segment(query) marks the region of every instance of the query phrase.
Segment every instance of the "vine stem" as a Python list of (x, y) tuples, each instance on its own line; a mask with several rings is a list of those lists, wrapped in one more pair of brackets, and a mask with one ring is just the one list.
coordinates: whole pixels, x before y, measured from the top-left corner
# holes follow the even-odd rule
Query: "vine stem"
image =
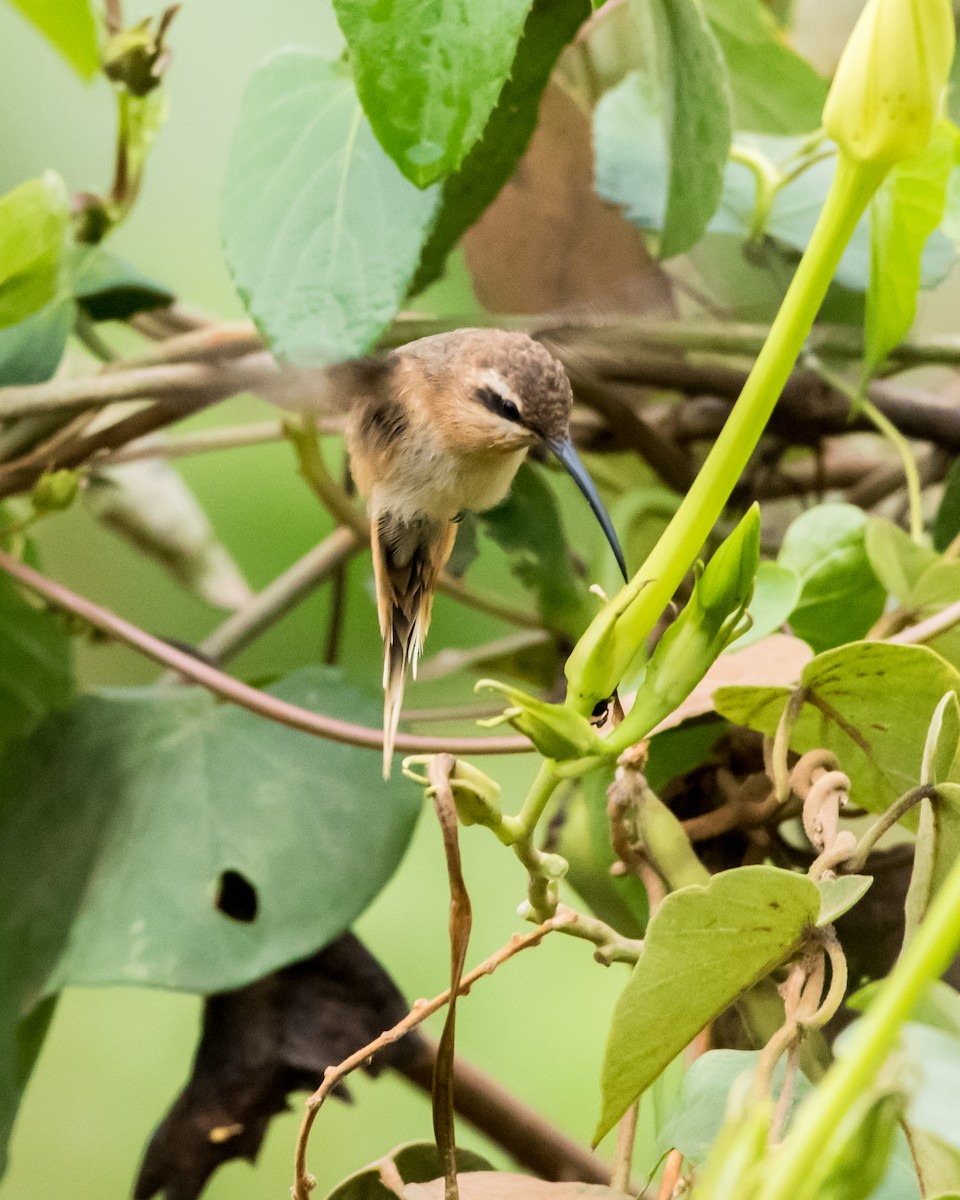
[[(707, 539), (749, 461), (794, 366), (824, 298), (843, 251), (886, 171), (861, 167), (841, 153), (826, 201), (805, 253), (743, 389), (723, 429), (675, 515), (639, 571), (608, 608), (600, 612), (567, 661), (568, 701), (586, 716), (599, 699), (612, 693), (624, 665), (664, 610)], [(598, 678), (599, 656), (608, 658), (614, 678)], [(620, 619), (629, 608), (632, 612), (628, 623)]]
[[(160, 639), (43, 575), (6, 552), (0, 550), (0, 569), (59, 608), (75, 614), (91, 625), (163, 666), (168, 667), (223, 699), (280, 724), (330, 740), (367, 749), (382, 749), (383, 731), (346, 722), (299, 707), (250, 686)], [(449, 738), (400, 734), (395, 741), (398, 751), (416, 754), (449, 753), (455, 755), (523, 753), (532, 751), (533, 747), (525, 737)]]
[(814, 1160), (877, 1073), (892, 1048), (901, 1025), (908, 1019), (925, 986), (942, 974), (960, 946), (960, 858), (953, 865), (928, 914), (869, 1009), (852, 1034), (844, 1056), (830, 1068), (818, 1088), (799, 1111), (792, 1131), (774, 1158), (766, 1181), (758, 1193), (757, 1200), (791, 1200), (798, 1192)]
[[(452, 996), (449, 987), (430, 1000), (417, 1003), (401, 1021), (337, 1065), (326, 1068), (322, 1084), (306, 1101), (306, 1109), (297, 1138), (295, 1156), (295, 1179), (292, 1191), (294, 1200), (308, 1200), (316, 1181), (306, 1170), (306, 1153), (310, 1132), (317, 1113), (328, 1095), (345, 1076), (369, 1060), (376, 1052), (397, 1041), (447, 1004)], [(458, 990), (459, 995), (467, 993), (475, 982), (483, 976), (490, 975), (504, 962), (526, 948), (538, 945), (546, 934), (562, 927), (564, 918), (553, 918), (544, 922), (531, 932), (523, 935), (514, 935), (508, 943), (460, 979)]]

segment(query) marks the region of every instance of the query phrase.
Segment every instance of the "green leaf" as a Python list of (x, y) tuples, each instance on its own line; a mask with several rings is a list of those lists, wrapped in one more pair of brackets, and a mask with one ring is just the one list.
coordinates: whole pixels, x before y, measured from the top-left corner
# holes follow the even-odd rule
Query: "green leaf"
[(960, 1130), (956, 1117), (956, 1100), (960, 1087), (960, 1038), (927, 1025), (909, 1022), (902, 1027), (901, 1044), (910, 1061), (919, 1071), (919, 1083), (912, 1089), (907, 1116), (908, 1122), (934, 1134), (955, 1150), (960, 1151)]
[[(806, 248), (832, 182), (836, 163), (835, 157), (828, 156), (812, 162), (777, 191), (763, 227), (763, 232), (787, 250), (801, 254)], [(750, 237), (753, 229), (757, 196), (757, 183), (754, 173), (741, 162), (729, 161), (726, 169), (722, 197), (709, 227), (710, 232), (731, 234), (743, 240)], [(857, 226), (842, 256), (835, 275), (837, 284), (864, 293), (870, 281), (871, 253), (869, 219), (865, 216)], [(797, 166), (797, 154), (802, 153), (807, 138), (737, 133), (736, 143), (767, 158), (773, 166), (789, 171)], [(935, 231), (924, 246), (921, 262), (921, 286), (932, 289), (946, 277), (957, 255), (954, 246), (943, 233)]]
[(864, 376), (869, 377), (891, 349), (901, 341), (913, 323), (921, 277), (921, 256), (926, 242), (943, 217), (949, 176), (954, 164), (957, 148), (957, 130), (945, 120), (936, 125), (926, 150), (920, 155), (897, 164), (875, 194), (871, 208), (871, 269), (866, 301)]
[(96, 73), (99, 67), (99, 58), (96, 27), (89, 0), (10, 0), (14, 5), (29, 19), (82, 78), (88, 79)]
[(482, 135), (464, 159), (458, 171), (442, 182), (442, 200), (434, 227), (427, 240), (410, 293), (416, 294), (440, 276), (448, 254), (469, 226), (477, 220), (506, 183), (529, 144), (537, 123), (540, 99), (560, 52), (591, 12), (589, 0), (533, 0), (510, 73)]
[(781, 564), (769, 561), (760, 561), (754, 583), (754, 593), (747, 610), (752, 622), (748, 631), (735, 639), (729, 649), (736, 652), (768, 636), (785, 624), (800, 598), (802, 587), (801, 580), (795, 571)]
[(714, 876), (706, 887), (686, 887), (667, 896), (648, 927), (643, 953), (616, 1007), (608, 1039), (601, 1082), (603, 1105), (594, 1140), (599, 1142), (646, 1087), (710, 1020), (797, 950), (816, 921), (820, 903), (816, 887), (808, 878), (772, 867), (758, 866), (726, 871)]
[(801, 580), (802, 588), (800, 599), (789, 618), (792, 631), (818, 651), (859, 638), (868, 631), (883, 611), (885, 597), (883, 589), (873, 573), (865, 546), (867, 518), (861, 509), (849, 504), (829, 503), (808, 510), (795, 520), (787, 530), (778, 558), (779, 564), (794, 571)]
[(125, 320), (137, 313), (167, 306), (173, 303), (176, 297), (169, 289), (146, 276), (123, 259), (99, 247), (80, 247), (72, 267), (72, 291), (81, 306), (94, 321)]
[[(443, 1172), (443, 1165), (435, 1143), (410, 1142), (396, 1147), (383, 1157), (347, 1177), (328, 1194), (327, 1200), (396, 1200), (396, 1192), (382, 1181), (384, 1166), (396, 1173), (405, 1184), (428, 1182)], [(491, 1170), (491, 1164), (479, 1154), (467, 1149), (456, 1148), (457, 1174)]]
[(938, 551), (943, 553), (960, 532), (960, 457), (951, 464), (946, 477), (943, 495), (934, 522), (932, 532), (934, 547)]
[(721, 52), (696, 0), (636, 0), (633, 7), (648, 43), (655, 45), (656, 70), (633, 72), (603, 96), (594, 113), (594, 132), (597, 190), (602, 198), (623, 206), (629, 219), (642, 226), (661, 230), (660, 255), (665, 259), (688, 250), (701, 238), (719, 203), (731, 138), (730, 96)]
[(65, 707), (71, 700), (73, 692), (71, 643), (62, 621), (49, 612), (36, 607), (23, 598), (9, 577), (2, 575), (0, 579), (0, 748), (29, 732), (52, 710)]
[(556, 496), (544, 475), (529, 464), (522, 464), (506, 498), (496, 507), (479, 517), (488, 534), (511, 556), (511, 569), (526, 587), (535, 593), (542, 618), (549, 627), (562, 629), (577, 637), (589, 621), (591, 613), (587, 598), (587, 589), (577, 575), (564, 532)]
[(56, 293), (69, 219), (69, 200), (63, 180), (55, 172), (49, 171), (40, 178), (23, 183), (0, 198), (0, 329), (18, 323), (52, 301)]
[[(907, 791), (919, 785), (922, 756), (932, 715), (946, 692), (960, 690), (960, 672), (927, 647), (876, 642), (858, 642), (819, 654), (803, 670), (800, 681), (805, 700), (790, 737), (790, 747), (798, 753), (820, 747), (834, 751), (842, 768), (851, 778), (853, 803), (879, 813)], [(713, 695), (717, 712), (734, 722), (773, 736), (791, 692), (787, 688), (760, 687), (719, 688)]]
[[(67, 713), (49, 720), (0, 764), (3, 817), (0, 939), (14, 958), (26, 1010), (41, 997), (70, 984), (144, 984), (206, 993), (239, 987), (319, 948), (349, 927), (391, 876), (411, 834), (420, 807), (415, 790), (383, 783), (374, 754), (306, 735), (218, 702), (202, 690), (116, 689), (84, 697)], [(270, 691), (281, 699), (370, 724), (380, 719), (378, 702), (345, 685), (335, 670), (314, 668), (296, 672)], [(255, 920), (232, 917), (217, 909), (217, 896), (227, 870), (245, 880)]]
[(75, 319), (76, 305), (70, 297), (55, 300), (23, 320), (0, 331), (0, 386), (34, 384), (51, 378), (59, 366)]
[(828, 84), (810, 64), (787, 45), (780, 29), (762, 0), (704, 0), (704, 12), (719, 43), (729, 74), (735, 124), (738, 129), (777, 134), (800, 133), (819, 128)]
[(860, 875), (844, 875), (833, 878), (822, 878), (816, 881), (821, 899), (821, 905), (816, 924), (821, 927), (831, 924), (856, 904), (863, 896), (873, 883), (873, 877)]
[(510, 72), (531, 0), (501, 0), (496, 4), (465, 4), (458, 0), (381, 0), (372, 8), (369, 0), (334, 0), (334, 9), (348, 44), (358, 94), (378, 140), (406, 177), (422, 188), (455, 171), (482, 133)]
[[(704, 1162), (724, 1123), (730, 1093), (735, 1083), (745, 1075), (755, 1073), (761, 1052), (720, 1049), (708, 1051), (693, 1061), (685, 1072), (679, 1097), (657, 1140), (657, 1151), (661, 1155), (676, 1147), (695, 1167)], [(806, 1075), (798, 1072), (794, 1082), (794, 1091), (790, 1102), (787, 1126), (800, 1102), (814, 1089)], [(786, 1062), (782, 1059), (774, 1073), (774, 1094), (779, 1094), (785, 1076)]]
[[(917, 620), (922, 620), (939, 612), (956, 601), (960, 593), (960, 561), (938, 559), (928, 567), (905, 599), (903, 606)], [(927, 644), (955, 666), (960, 666), (960, 627), (954, 625), (929, 640)]]
[(938, 560), (938, 556), (928, 548), (920, 545), (898, 526), (885, 518), (871, 517), (867, 523), (865, 539), (866, 551), (873, 571), (888, 593), (902, 603), (906, 600), (926, 570)]
[(960, 783), (960, 700), (955, 692), (948, 692), (942, 699), (933, 715), (924, 749), (921, 770), (921, 785), (935, 785), (947, 782)]
[(365, 352), (394, 316), (407, 290), (440, 199), (439, 189), (422, 192), (404, 179), (378, 144), (358, 102), (347, 67), (312, 53), (290, 50), (271, 57), (254, 74), (243, 99), (240, 121), (230, 152), (221, 218), (227, 261), (245, 304), (278, 356), (297, 365), (314, 366)]

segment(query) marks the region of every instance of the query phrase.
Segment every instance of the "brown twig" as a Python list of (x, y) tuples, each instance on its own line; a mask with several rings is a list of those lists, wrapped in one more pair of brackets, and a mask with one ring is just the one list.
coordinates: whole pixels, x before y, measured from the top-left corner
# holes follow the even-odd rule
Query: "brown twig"
[[(446, 989), (431, 1000), (417, 1003), (404, 1019), (340, 1063), (325, 1070), (322, 1084), (308, 1099), (296, 1143), (294, 1184), (292, 1190), (293, 1200), (308, 1200), (316, 1182), (306, 1169), (306, 1153), (310, 1132), (317, 1113), (327, 1097), (341, 1080), (383, 1048), (394, 1043), (448, 1003), (450, 998), (450, 990)], [(561, 927), (563, 918), (556, 916), (538, 925), (531, 933), (514, 935), (511, 940), (461, 979), (458, 994), (467, 994), (475, 982), (484, 976), (491, 975), (499, 966), (524, 949), (538, 945), (545, 935)]]
[[(148, 633), (113, 613), (41, 574), (6, 552), (0, 551), (0, 569), (55, 605), (80, 617), (91, 625), (163, 666), (171, 669), (223, 699), (280, 724), (330, 740), (369, 749), (382, 749), (382, 731), (346, 722), (301, 708), (241, 682), (191, 655)], [(461, 739), (399, 734), (395, 744), (399, 751), (416, 754), (449, 753), (454, 755), (524, 753), (533, 749), (524, 737), (504, 737)]]

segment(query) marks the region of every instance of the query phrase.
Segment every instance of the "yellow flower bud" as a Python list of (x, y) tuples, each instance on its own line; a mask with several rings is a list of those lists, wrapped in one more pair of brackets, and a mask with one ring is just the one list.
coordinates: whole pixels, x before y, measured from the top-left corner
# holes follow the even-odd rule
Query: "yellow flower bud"
[(953, 15), (950, 0), (868, 0), (843, 51), (822, 115), (825, 131), (854, 162), (886, 168), (922, 152), (928, 143), (939, 108), (953, 56), (955, 36)]

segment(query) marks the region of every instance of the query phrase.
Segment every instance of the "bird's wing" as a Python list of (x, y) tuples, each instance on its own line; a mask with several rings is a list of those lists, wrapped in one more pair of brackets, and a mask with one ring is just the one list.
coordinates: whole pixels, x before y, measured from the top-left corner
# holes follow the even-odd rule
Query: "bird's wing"
[(393, 747), (399, 720), (408, 664), (415, 679), (417, 664), (430, 621), (433, 594), (439, 574), (451, 554), (456, 535), (456, 523), (436, 522), (423, 517), (408, 523), (386, 510), (371, 515), (371, 542), (380, 626), (384, 644), (384, 778), (389, 777)]

